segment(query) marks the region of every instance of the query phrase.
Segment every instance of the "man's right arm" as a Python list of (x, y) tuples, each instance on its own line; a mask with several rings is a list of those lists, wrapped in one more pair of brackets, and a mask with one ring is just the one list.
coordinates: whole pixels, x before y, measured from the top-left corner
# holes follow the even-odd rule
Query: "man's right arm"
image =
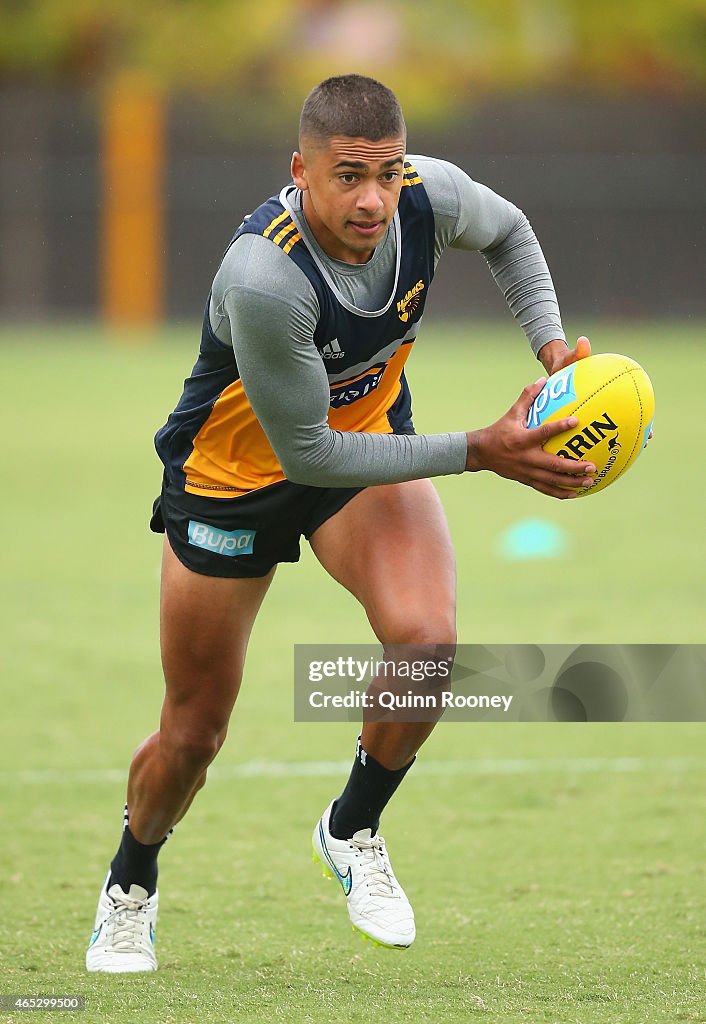
[(225, 340), (226, 318), (245, 393), (289, 481), (316, 486), (364, 486), (464, 472), (468, 442), (465, 432), (423, 435), (378, 434), (332, 430), (327, 421), (330, 399), (328, 374), (313, 340), (318, 310), (315, 293), (304, 273), (271, 242), (251, 234), (239, 238), (229, 251), (214, 284), (214, 306), (222, 318), (213, 324), (221, 340)]
[(570, 497), (572, 492), (561, 488), (582, 486), (573, 474), (586, 472), (586, 463), (567, 462), (540, 449), (549, 437), (573, 427), (575, 421), (561, 420), (529, 431), (525, 425), (529, 405), (541, 388), (539, 382), (527, 388), (509, 411), (494, 424), (479, 431), (418, 435), (381, 434), (332, 430), (327, 421), (330, 397), (327, 373), (313, 339), (317, 314), (315, 295), (305, 275), (276, 247), (258, 236), (245, 236), (233, 245), (214, 283), (214, 301), (223, 319), (217, 326), (221, 340), (227, 319), (244, 391), (289, 481), (316, 486), (367, 486), (486, 469), (557, 497)]

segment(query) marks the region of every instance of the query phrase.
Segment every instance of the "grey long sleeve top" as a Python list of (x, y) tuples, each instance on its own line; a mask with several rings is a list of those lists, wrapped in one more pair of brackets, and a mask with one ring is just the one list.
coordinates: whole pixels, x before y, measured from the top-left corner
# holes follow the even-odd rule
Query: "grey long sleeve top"
[[(228, 251), (214, 280), (210, 311), (211, 324), (219, 340), (232, 343), (245, 393), (288, 479), (313, 486), (362, 486), (464, 472), (467, 449), (466, 433), (411, 435), (377, 434), (333, 430), (328, 426), (329, 382), (326, 368), (313, 340), (319, 313), (317, 295), (305, 274), (280, 248), (261, 236), (248, 234), (238, 238)], [(448, 247), (482, 253), (513, 314), (522, 327), (535, 354), (547, 341), (565, 338), (551, 276), (536, 236), (523, 212), (449, 162), (414, 155), (409, 158), (421, 176), (433, 210), (435, 229), (435, 262)], [(287, 197), (300, 234), (327, 270), (340, 293), (359, 309), (378, 310), (388, 299), (394, 275), (397, 243), (390, 229), (368, 263), (356, 266), (331, 258), (321, 249), (312, 234), (301, 210), (301, 193), (293, 187)]]

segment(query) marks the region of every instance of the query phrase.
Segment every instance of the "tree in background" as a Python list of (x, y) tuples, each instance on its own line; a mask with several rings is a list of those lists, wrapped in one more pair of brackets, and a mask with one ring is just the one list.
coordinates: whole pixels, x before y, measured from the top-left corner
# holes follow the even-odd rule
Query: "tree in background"
[(290, 122), (309, 86), (330, 74), (352, 71), (380, 76), (405, 97), (405, 108), (418, 124), (448, 119), (479, 95), (520, 90), (634, 92), (676, 96), (702, 91), (706, 82), (706, 0), (624, 0), (509, 0), (501, 5), (484, 0), (386, 0), (261, 0), (256, 4), (239, 0), (87, 0), (24, 0), (5, 4), (0, 12), (0, 83), (42, 79), (99, 87), (124, 70), (147, 72), (159, 88), (214, 95), (242, 96), (240, 129), (268, 133)]

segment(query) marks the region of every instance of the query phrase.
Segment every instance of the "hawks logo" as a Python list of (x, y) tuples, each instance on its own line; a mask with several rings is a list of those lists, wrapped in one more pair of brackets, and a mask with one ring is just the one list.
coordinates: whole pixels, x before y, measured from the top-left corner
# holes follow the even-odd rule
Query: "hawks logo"
[(405, 323), (412, 317), (422, 301), (421, 293), (425, 287), (423, 280), (419, 280), (406, 294), (397, 304), (397, 309), (400, 320)]

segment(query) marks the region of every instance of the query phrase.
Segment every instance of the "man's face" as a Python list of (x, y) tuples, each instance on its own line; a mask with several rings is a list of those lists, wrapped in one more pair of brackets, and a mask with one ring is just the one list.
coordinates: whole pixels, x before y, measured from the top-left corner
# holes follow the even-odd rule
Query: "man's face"
[(326, 142), (302, 140), (302, 152), (292, 155), (292, 178), (303, 193), (303, 208), (307, 221), (320, 245), (328, 255), (348, 263), (361, 264), (366, 262), (383, 237), (396, 211), (403, 181), (406, 140), (401, 137), (372, 142), (365, 139), (336, 136)]

